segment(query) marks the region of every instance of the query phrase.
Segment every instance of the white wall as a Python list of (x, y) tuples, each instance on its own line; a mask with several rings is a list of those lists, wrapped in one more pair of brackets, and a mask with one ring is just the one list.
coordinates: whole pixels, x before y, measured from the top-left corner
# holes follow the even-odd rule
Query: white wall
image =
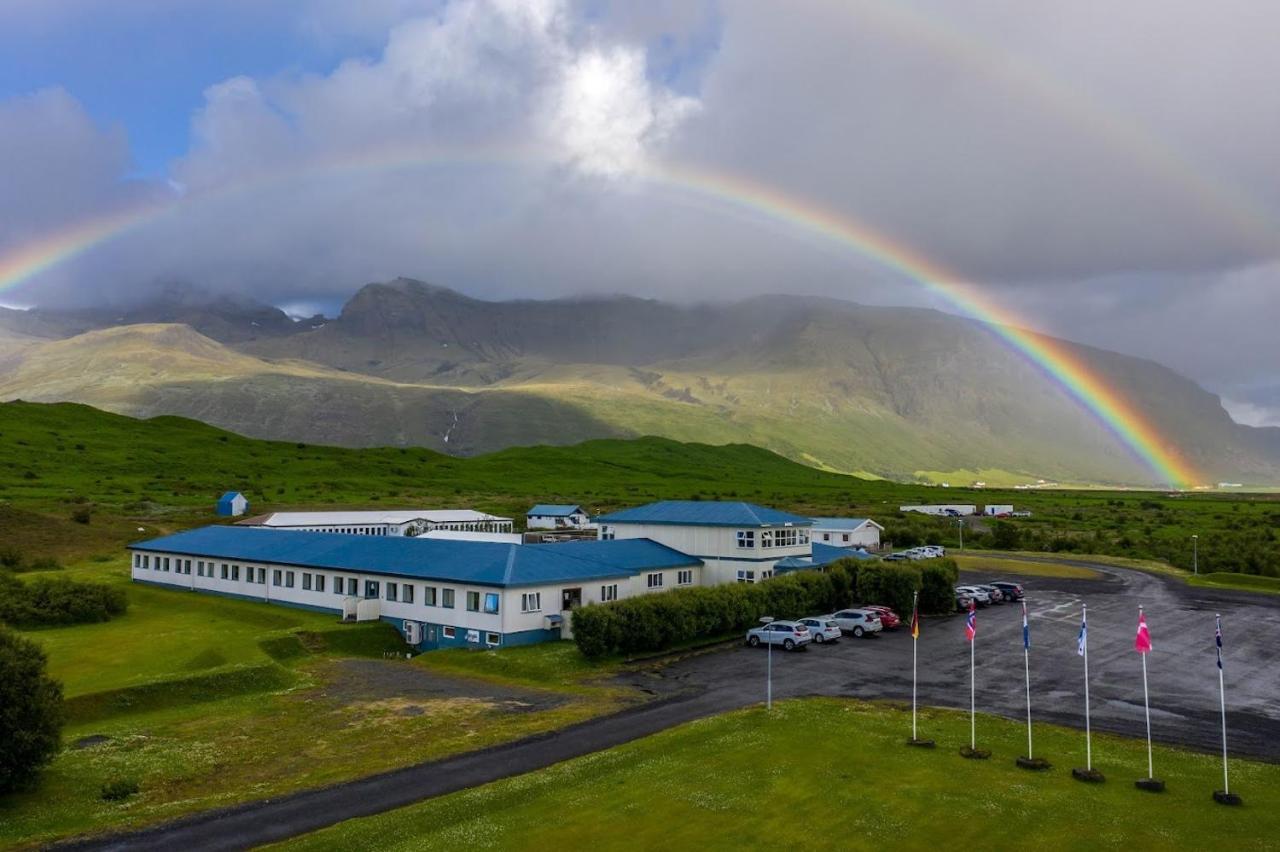
[(812, 541), (839, 547), (865, 547), (875, 549), (880, 548), (880, 529), (874, 525), (867, 523), (854, 530), (829, 528), (815, 526), (812, 531)]
[[(729, 528), (731, 527), (629, 523), (610, 523), (601, 525), (600, 536), (606, 537), (606, 527), (617, 539), (632, 538), (648, 538), (687, 554), (704, 560), (703, 581), (706, 586), (738, 581), (738, 571), (753, 572), (755, 581), (762, 580), (778, 560), (791, 556), (810, 557), (812, 552), (808, 527)], [(765, 548), (761, 546), (761, 533), (768, 530), (776, 532), (783, 529), (796, 530), (802, 542), (793, 546)], [(738, 529), (754, 532), (754, 548), (738, 547)]]
[(569, 516), (531, 515), (526, 515), (526, 529), (584, 529), (590, 526), (590, 518), (583, 513), (575, 513)]

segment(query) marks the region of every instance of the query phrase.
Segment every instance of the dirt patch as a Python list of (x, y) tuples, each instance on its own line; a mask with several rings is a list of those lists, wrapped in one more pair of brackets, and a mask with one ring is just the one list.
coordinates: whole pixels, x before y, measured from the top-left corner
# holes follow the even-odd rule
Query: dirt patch
[(379, 706), (406, 715), (421, 715), (462, 703), (482, 704), (505, 712), (532, 712), (558, 706), (565, 700), (562, 696), (545, 691), (500, 685), (476, 679), (446, 676), (427, 671), (406, 661), (347, 659), (331, 662), (320, 672), (322, 684), (298, 696), (310, 700), (326, 700), (341, 706)]
[(84, 749), (89, 748), (109, 742), (111, 739), (108, 735), (96, 734), (77, 739), (71, 746), (75, 749)]

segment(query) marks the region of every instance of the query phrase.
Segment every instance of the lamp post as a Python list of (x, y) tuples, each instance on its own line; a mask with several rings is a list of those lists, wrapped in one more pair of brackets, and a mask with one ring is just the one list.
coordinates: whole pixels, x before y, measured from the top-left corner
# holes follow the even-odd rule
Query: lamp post
[(1193, 574), (1198, 575), (1198, 534), (1194, 534), (1191, 536), (1193, 543)]
[[(771, 661), (772, 640), (772, 636), (766, 636), (767, 650), (767, 673), (766, 696), (766, 709), (771, 712), (772, 702)], [(775, 618), (768, 616), (760, 617), (760, 622), (766, 626), (773, 622)]]
[(963, 536), (964, 518), (957, 518), (957, 522), (959, 534), (959, 549), (963, 551)]

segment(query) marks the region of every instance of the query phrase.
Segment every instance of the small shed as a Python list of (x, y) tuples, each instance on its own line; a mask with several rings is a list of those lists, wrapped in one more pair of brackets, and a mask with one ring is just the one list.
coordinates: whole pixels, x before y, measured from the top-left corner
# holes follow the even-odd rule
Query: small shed
[(249, 503), (241, 492), (230, 491), (223, 494), (218, 500), (216, 506), (216, 512), (219, 516), (230, 517), (236, 517), (244, 515), (248, 509)]

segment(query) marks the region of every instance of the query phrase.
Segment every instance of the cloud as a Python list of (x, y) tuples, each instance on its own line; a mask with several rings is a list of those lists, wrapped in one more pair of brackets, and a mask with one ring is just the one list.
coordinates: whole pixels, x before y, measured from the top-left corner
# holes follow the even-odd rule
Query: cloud
[[(43, 300), (81, 298), (86, 290), (121, 294), (176, 277), (284, 303), (332, 303), (365, 281), (411, 274), (487, 297), (613, 291), (672, 298), (722, 298), (781, 291), (828, 294), (870, 302), (946, 305), (874, 260), (729, 201), (645, 179), (652, 162), (741, 174), (791, 197), (867, 221), (916, 251), (986, 287), (990, 296), (1057, 334), (1156, 358), (1253, 404), (1280, 352), (1274, 331), (1280, 234), (1280, 165), (1272, 151), (1280, 132), (1280, 58), (1271, 45), (1280, 8), (1228, 0), (1225, 7), (1173, 0), (1135, 0), (1120, 7), (1094, 0), (1044, 6), (1001, 0), (957, 6), (944, 0), (874, 0), (770, 2), (504, 0), (296, 0), (293, 27), (336, 45), (365, 45), (320, 72), (245, 73), (209, 85), (191, 123), (191, 148), (166, 175), (190, 199), (181, 209), (32, 284)], [(108, 211), (128, 195), (129, 152), (123, 131), (91, 121), (70, 94), (56, 91), (0, 103), (0, 242)]]

